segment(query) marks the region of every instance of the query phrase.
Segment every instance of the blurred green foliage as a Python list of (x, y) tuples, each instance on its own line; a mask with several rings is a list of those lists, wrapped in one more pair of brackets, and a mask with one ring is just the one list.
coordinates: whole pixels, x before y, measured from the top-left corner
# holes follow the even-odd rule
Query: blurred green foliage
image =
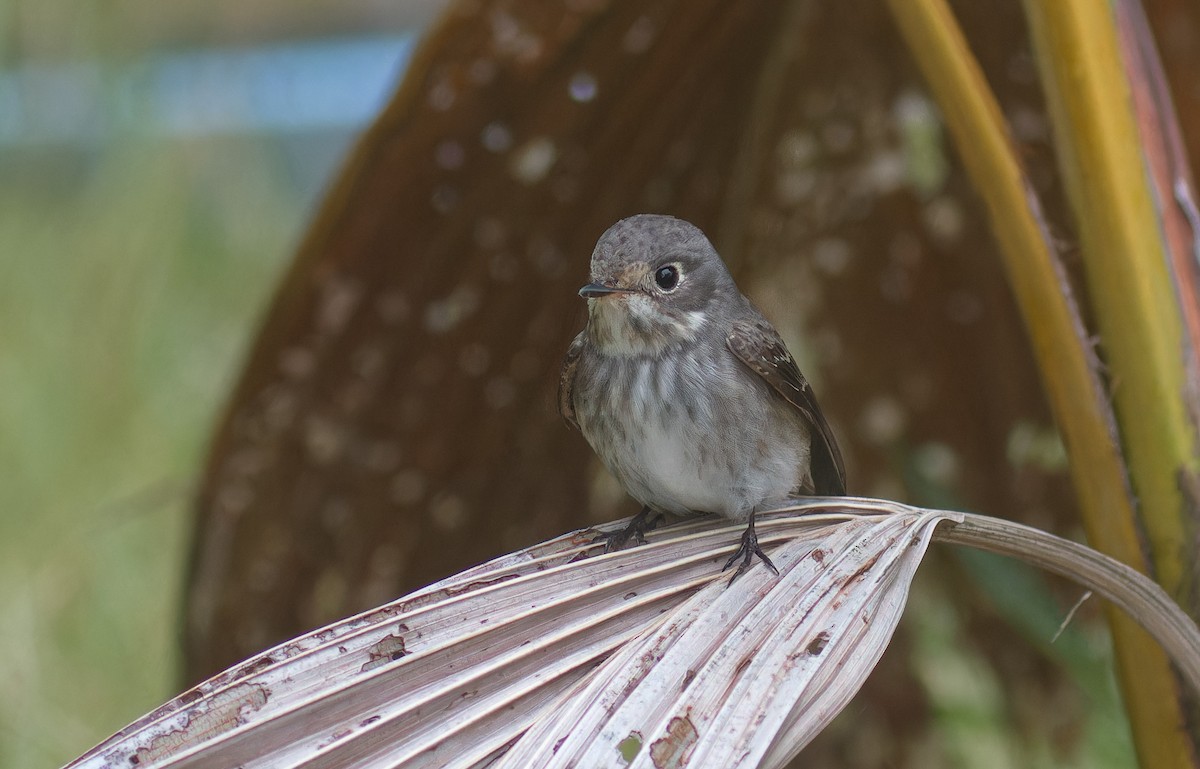
[(261, 309), (300, 229), (308, 192), (294, 189), (283, 156), (266, 140), (232, 139), (178, 143), (125, 139), (91, 150), (0, 153), (0, 618), (0, 766), (15, 769), (60, 765), (175, 693), (175, 671), (189, 494), (201, 465), (206, 435), (233, 380)]

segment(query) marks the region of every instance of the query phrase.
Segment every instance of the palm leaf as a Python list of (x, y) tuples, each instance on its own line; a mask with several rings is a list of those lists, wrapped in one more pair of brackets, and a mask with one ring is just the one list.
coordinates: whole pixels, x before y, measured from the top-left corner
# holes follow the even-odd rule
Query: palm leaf
[(720, 566), (738, 544), (740, 527), (713, 518), (687, 522), (653, 532), (644, 546), (603, 555), (592, 531), (576, 532), (478, 566), (374, 610), (287, 642), (213, 678), (130, 725), (70, 765), (71, 769), (119, 766), (166, 767), (565, 767), (582, 765), (780, 767), (797, 754), (851, 699), (883, 653), (901, 616), (912, 578), (939, 523), (951, 526), (942, 537), (1022, 556), (1093, 585), (1156, 631), (1194, 685), (1200, 683), (1200, 632), (1155, 585), (1109, 558), (1027, 528), (989, 519), (866, 499), (812, 499), (760, 518), (759, 535), (781, 575), (756, 567), (729, 586)]

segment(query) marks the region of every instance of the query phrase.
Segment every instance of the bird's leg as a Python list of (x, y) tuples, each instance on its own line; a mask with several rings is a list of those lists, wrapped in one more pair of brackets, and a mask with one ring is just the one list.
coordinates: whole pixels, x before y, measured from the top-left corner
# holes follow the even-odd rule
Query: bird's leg
[(779, 571), (759, 545), (755, 529), (755, 512), (753, 509), (750, 513), (747, 527), (742, 535), (740, 547), (729, 559), (722, 570), (726, 570), (740, 558), (741, 562), (729, 582), (729, 586), (749, 568), (755, 555), (759, 557), (773, 573), (778, 576)]
[(634, 516), (626, 527), (618, 531), (601, 534), (594, 538), (593, 542), (605, 542), (604, 552), (610, 552), (623, 549), (632, 541), (636, 544), (645, 544), (645, 534), (655, 528), (663, 519), (663, 514), (652, 511), (649, 506), (644, 506), (640, 512)]

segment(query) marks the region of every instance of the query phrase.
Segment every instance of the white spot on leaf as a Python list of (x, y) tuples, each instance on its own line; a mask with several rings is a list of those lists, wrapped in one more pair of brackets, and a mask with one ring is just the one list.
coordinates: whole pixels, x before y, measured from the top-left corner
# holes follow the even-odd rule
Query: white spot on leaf
[(428, 97), (428, 101), (431, 107), (438, 111), (447, 111), (452, 107), (456, 99), (457, 94), (453, 85), (449, 79), (443, 78), (430, 91)]
[(892, 396), (880, 395), (871, 399), (862, 410), (860, 417), (860, 430), (870, 443), (881, 446), (887, 445), (898, 439), (905, 429), (907, 418), (906, 414), (900, 403)]
[(527, 142), (514, 152), (510, 162), (510, 169), (514, 177), (519, 181), (528, 185), (533, 185), (544, 179), (554, 165), (558, 153), (555, 144), (548, 137), (537, 137)]
[(906, 180), (908, 173), (908, 167), (906, 159), (898, 152), (887, 150), (883, 150), (873, 154), (864, 167), (861, 178), (866, 188), (877, 194), (885, 194), (899, 189)]
[(486, 125), (481, 134), (481, 142), (488, 151), (495, 153), (503, 153), (512, 147), (512, 135), (507, 126), (499, 122), (493, 122)]
[(523, 27), (520, 21), (511, 14), (498, 10), (491, 15), (492, 47), (498, 55), (511, 57), (521, 63), (531, 63), (539, 57), (542, 51), (543, 45), (539, 37)]
[(940, 196), (930, 201), (923, 209), (923, 218), (929, 231), (941, 242), (947, 244), (953, 243), (961, 237), (964, 227), (965, 215), (958, 201), (949, 196)]
[(594, 76), (587, 72), (579, 72), (574, 75), (569, 84), (569, 92), (572, 99), (577, 102), (584, 103), (592, 101), (595, 97), (597, 93), (597, 82)]
[(345, 445), (345, 436), (344, 427), (339, 423), (329, 418), (314, 414), (309, 416), (305, 423), (304, 436), (304, 445), (309, 458), (314, 464), (321, 465), (328, 464), (341, 455)]
[(643, 16), (637, 19), (626, 32), (622, 42), (622, 47), (627, 53), (634, 54), (644, 53), (652, 44), (657, 32), (654, 22), (649, 17)]
[(431, 502), (429, 511), (432, 522), (441, 529), (448, 531), (452, 531), (462, 527), (467, 522), (469, 517), (466, 503), (458, 495), (448, 494), (441, 494)]
[(781, 165), (794, 166), (806, 166), (812, 163), (817, 154), (817, 142), (810, 132), (797, 129), (792, 129), (781, 135), (776, 151), (778, 161)]
[(321, 283), (317, 311), (317, 322), (318, 330), (327, 334), (336, 334), (341, 331), (352, 316), (362, 294), (361, 286), (348, 280), (333, 278)]
[(813, 260), (815, 265), (827, 274), (836, 275), (844, 272), (849, 264), (851, 256), (851, 250), (849, 244), (844, 240), (837, 238), (823, 238), (815, 243), (813, 249)]
[(444, 333), (454, 328), (473, 313), (479, 306), (479, 290), (472, 286), (464, 285), (458, 287), (448, 296), (443, 299), (434, 301), (427, 305), (424, 315), (424, 325), (427, 330), (433, 333)]
[(1046, 472), (1060, 472), (1068, 466), (1066, 452), (1058, 432), (1051, 426), (1042, 426), (1029, 422), (1019, 422), (1013, 426), (1009, 433), (1006, 448), (1007, 457), (1010, 463), (1017, 467), (1032, 465)]
[(942, 443), (931, 442), (921, 446), (914, 451), (913, 460), (917, 471), (930, 480), (936, 483), (946, 485), (952, 483), (958, 475), (959, 467), (959, 461), (957, 455), (951, 447)]

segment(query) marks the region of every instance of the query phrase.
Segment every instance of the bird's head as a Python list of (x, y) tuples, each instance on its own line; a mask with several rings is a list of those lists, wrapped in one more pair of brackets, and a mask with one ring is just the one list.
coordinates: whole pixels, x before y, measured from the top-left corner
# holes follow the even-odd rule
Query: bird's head
[(643, 214), (621, 220), (608, 229), (598, 241), (591, 259), (590, 282), (578, 292), (589, 304), (589, 336), (594, 344), (609, 355), (655, 355), (669, 347), (695, 339), (724, 308), (733, 309), (742, 298), (726, 266), (704, 234), (696, 226), (674, 217)]

